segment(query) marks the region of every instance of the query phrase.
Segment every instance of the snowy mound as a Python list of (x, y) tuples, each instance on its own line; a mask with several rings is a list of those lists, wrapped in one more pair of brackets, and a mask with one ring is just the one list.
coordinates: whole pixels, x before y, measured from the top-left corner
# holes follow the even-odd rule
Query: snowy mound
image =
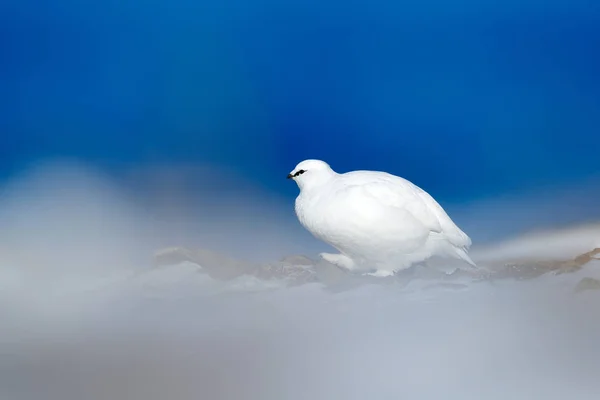
[[(557, 232), (552, 236), (527, 237), (527, 247), (518, 241), (480, 250), (481, 260), (487, 260), (488, 275), (444, 274), (425, 269), (389, 278), (356, 276), (326, 262), (296, 255), (271, 263), (250, 263), (210, 251), (172, 248), (156, 252), (154, 265), (104, 276), (68, 274), (42, 280), (20, 268), (2, 268), (0, 353), (7, 355), (0, 359), (0, 397), (10, 399), (110, 399), (159, 400), (171, 398), (224, 400), (383, 399), (463, 400), (596, 399), (600, 388), (596, 373), (600, 368), (600, 320), (596, 317), (600, 298), (600, 251), (589, 248), (600, 229)], [(579, 254), (553, 252), (559, 244), (570, 244)], [(558, 238), (546, 249), (550, 237)], [(583, 245), (573, 243), (585, 238)]]

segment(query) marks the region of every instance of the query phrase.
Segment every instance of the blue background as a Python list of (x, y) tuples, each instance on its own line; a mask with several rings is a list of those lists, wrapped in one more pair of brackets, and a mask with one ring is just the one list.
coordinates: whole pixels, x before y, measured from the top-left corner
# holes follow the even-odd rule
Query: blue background
[(0, 168), (5, 178), (34, 160), (51, 157), (75, 157), (117, 174), (130, 166), (172, 162), (205, 163), (231, 170), (272, 192), (294, 197), (298, 190), (282, 178), (303, 158), (322, 158), (340, 172), (356, 169), (386, 170), (411, 179), (442, 201), (462, 202), (587, 179), (600, 173), (600, 2), (589, 0), (421, 1), (227, 0), (112, 0), (103, 2), (4, 0), (0, 6)]

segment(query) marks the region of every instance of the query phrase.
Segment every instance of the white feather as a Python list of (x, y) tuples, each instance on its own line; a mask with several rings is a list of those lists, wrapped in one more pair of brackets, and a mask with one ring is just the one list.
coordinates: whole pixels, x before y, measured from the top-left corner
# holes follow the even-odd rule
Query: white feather
[(440, 205), (429, 194), (406, 179), (383, 172), (369, 171), (357, 171), (339, 174), (332, 170), (327, 163), (319, 160), (304, 160), (290, 174), (301, 190), (295, 204), (295, 210), (301, 224), (316, 237), (340, 251), (340, 255), (324, 254), (324, 258), (345, 268), (366, 271), (374, 268), (379, 275), (391, 274), (434, 256), (449, 257), (462, 260), (471, 265), (475, 265), (467, 253), (472, 241), (451, 219)]

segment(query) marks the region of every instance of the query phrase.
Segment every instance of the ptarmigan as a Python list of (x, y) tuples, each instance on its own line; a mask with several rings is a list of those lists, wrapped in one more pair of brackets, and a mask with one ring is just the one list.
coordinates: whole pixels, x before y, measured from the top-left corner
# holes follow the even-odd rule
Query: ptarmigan
[(312, 235), (337, 249), (341, 254), (320, 253), (321, 257), (331, 263), (346, 269), (378, 276), (388, 276), (435, 256), (458, 259), (474, 267), (475, 265), (467, 253), (472, 241), (451, 219), (440, 205), (429, 194), (406, 179), (383, 172), (371, 171), (355, 171), (341, 174), (334, 172), (326, 162), (318, 160), (306, 160), (299, 163), (287, 177), (297, 183), (300, 193), (295, 202), (295, 211), (300, 222)]

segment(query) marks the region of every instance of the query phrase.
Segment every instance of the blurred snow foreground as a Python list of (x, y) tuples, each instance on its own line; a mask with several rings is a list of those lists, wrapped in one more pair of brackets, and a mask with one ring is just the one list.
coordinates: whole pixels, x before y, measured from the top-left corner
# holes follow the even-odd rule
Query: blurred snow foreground
[[(273, 262), (251, 262), (212, 245), (222, 239), (210, 225), (210, 235), (192, 240), (200, 249), (190, 245), (159, 250), (154, 255), (154, 265), (147, 261), (156, 249), (143, 241), (167, 228), (159, 225), (138, 225), (149, 220), (100, 183), (85, 177), (86, 185), (54, 188), (45, 174), (0, 194), (0, 399), (15, 400), (190, 400), (349, 400), (370, 399), (465, 400), (598, 399), (600, 360), (600, 260), (600, 223), (528, 235), (486, 247), (474, 247), (471, 256), (483, 270), (475, 273), (417, 268), (387, 278), (354, 275), (334, 265), (302, 255), (292, 255)], [(268, 244), (280, 248), (279, 239), (261, 228), (254, 231), (274, 241)], [(53, 182), (80, 179), (67, 174)]]
[(488, 269), (479, 275), (433, 273), (426, 269), (390, 278), (354, 276), (321, 260), (316, 263), (304, 256), (290, 256), (274, 263), (252, 264), (211, 251), (173, 248), (157, 252), (154, 267), (147, 270), (118, 274), (101, 281), (51, 281), (28, 287), (4, 272), (1, 308), (3, 326), (0, 335), (0, 396), (7, 399), (86, 399), (99, 400), (128, 399), (143, 400), (176, 399), (255, 400), (306, 399), (566, 399), (597, 399), (600, 388), (597, 372), (600, 367), (600, 312), (600, 248), (583, 251), (599, 239), (600, 226), (592, 225), (566, 231), (540, 234), (472, 253)]
[[(597, 340), (600, 334), (600, 271), (599, 248), (581, 251), (599, 238), (600, 226), (587, 227), (535, 236), (472, 253), (488, 271), (479, 275), (433, 273), (426, 269), (390, 278), (354, 276), (335, 266), (303, 256), (290, 256), (274, 263), (253, 264), (207, 250), (172, 248), (157, 252), (152, 269), (113, 275), (102, 280), (66, 279), (25, 284), (14, 270), (3, 269), (0, 309), (3, 324), (0, 336), (0, 397), (20, 400), (209, 399), (213, 400), (388, 399), (597, 399), (599, 392), (600, 347)], [(525, 252), (538, 246), (545, 251)], [(555, 253), (560, 245), (562, 257)]]

